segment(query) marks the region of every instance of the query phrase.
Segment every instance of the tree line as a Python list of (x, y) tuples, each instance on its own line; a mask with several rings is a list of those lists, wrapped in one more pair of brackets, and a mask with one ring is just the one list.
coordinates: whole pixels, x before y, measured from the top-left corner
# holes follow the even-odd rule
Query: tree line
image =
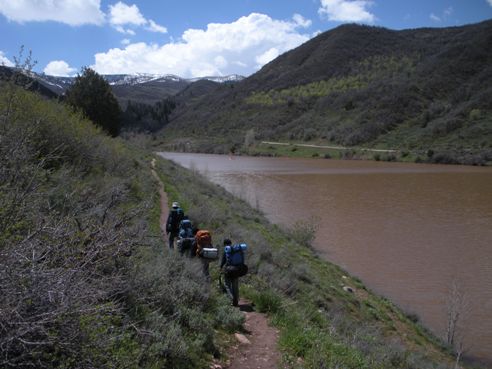
[(152, 105), (136, 102), (128, 101), (126, 108), (122, 110), (117, 101), (108, 82), (100, 75), (90, 68), (86, 67), (82, 69), (82, 73), (76, 77), (74, 83), (68, 90), (64, 98), (65, 102), (88, 118), (105, 131), (112, 136), (116, 136), (123, 131), (138, 131), (155, 132), (169, 122), (169, 115), (175, 107), (175, 103), (173, 99), (167, 98)]

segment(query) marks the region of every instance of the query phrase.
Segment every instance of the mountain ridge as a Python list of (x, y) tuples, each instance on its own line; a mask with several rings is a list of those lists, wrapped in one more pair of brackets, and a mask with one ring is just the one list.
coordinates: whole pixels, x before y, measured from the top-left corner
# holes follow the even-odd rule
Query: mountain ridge
[[(253, 132), (256, 141), (290, 140), (355, 147), (362, 145), (375, 148), (394, 149), (403, 152), (429, 152), (429, 159), (444, 162), (484, 163), (492, 160), (492, 86), (492, 20), (470, 25), (444, 28), (426, 28), (396, 31), (380, 27), (357, 25), (344, 25), (321, 34), (302, 45), (281, 55), (251, 76), (229, 88), (221, 87), (209, 94), (187, 101), (180, 101), (163, 132), (168, 148), (173, 148), (171, 137), (177, 142), (190, 135), (191, 149), (224, 152), (241, 150), (252, 153), (249, 148), (251, 141), (245, 138)], [(442, 153), (448, 157), (433, 157), (429, 151)], [(421, 155), (414, 160), (428, 160)]]

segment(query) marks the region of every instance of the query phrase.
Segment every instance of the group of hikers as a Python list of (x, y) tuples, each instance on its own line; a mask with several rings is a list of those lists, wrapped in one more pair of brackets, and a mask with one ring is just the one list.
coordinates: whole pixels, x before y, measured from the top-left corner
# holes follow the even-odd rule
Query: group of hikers
[[(176, 246), (180, 254), (192, 258), (197, 257), (202, 263), (204, 275), (210, 280), (209, 267), (210, 262), (219, 259), (218, 247), (213, 247), (211, 233), (207, 230), (200, 230), (193, 226), (189, 218), (184, 213), (178, 202), (173, 202), (166, 223), (166, 234), (168, 235), (169, 247), (173, 251), (176, 239)], [(219, 278), (219, 282), (231, 300), (233, 306), (238, 306), (239, 298), (239, 293), (238, 278), (245, 275), (248, 271), (248, 267), (245, 263), (245, 252), (248, 246), (244, 243), (233, 244), (231, 240), (226, 238), (223, 242), (223, 250), (220, 265), (221, 273), (224, 277), (224, 284), (222, 284), (222, 278)]]

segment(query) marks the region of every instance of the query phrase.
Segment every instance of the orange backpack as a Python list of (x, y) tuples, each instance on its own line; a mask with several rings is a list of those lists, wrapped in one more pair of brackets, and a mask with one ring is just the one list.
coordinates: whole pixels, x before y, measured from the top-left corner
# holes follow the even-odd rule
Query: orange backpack
[(196, 254), (199, 256), (203, 248), (207, 247), (211, 247), (212, 243), (211, 233), (207, 230), (200, 230), (196, 233), (195, 237), (196, 243)]

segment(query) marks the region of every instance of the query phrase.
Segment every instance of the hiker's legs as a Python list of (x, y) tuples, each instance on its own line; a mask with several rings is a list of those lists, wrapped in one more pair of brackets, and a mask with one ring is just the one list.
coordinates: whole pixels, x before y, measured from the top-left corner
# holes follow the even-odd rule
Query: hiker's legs
[(206, 260), (202, 258), (201, 260), (203, 268), (203, 272), (205, 276), (208, 280), (210, 279), (209, 268), (209, 264), (208, 260)]
[(169, 234), (169, 247), (170, 249), (174, 249), (174, 239), (176, 236), (177, 235), (171, 232)]
[(232, 284), (232, 293), (233, 297), (232, 298), (232, 302), (233, 306), (238, 306), (239, 296), (239, 287), (238, 282), (239, 278), (233, 278), (232, 281), (231, 286)]
[(225, 277), (224, 282), (226, 291), (233, 305), (236, 306), (238, 305), (239, 295), (238, 278), (231, 278)]
[(187, 248), (186, 239), (182, 238), (178, 238), (177, 242), (177, 247), (179, 252), (181, 256), (183, 256), (187, 250)]
[(228, 278), (226, 275), (224, 278), (224, 283), (227, 295), (228, 295), (231, 300), (233, 299), (232, 284), (232, 278)]

